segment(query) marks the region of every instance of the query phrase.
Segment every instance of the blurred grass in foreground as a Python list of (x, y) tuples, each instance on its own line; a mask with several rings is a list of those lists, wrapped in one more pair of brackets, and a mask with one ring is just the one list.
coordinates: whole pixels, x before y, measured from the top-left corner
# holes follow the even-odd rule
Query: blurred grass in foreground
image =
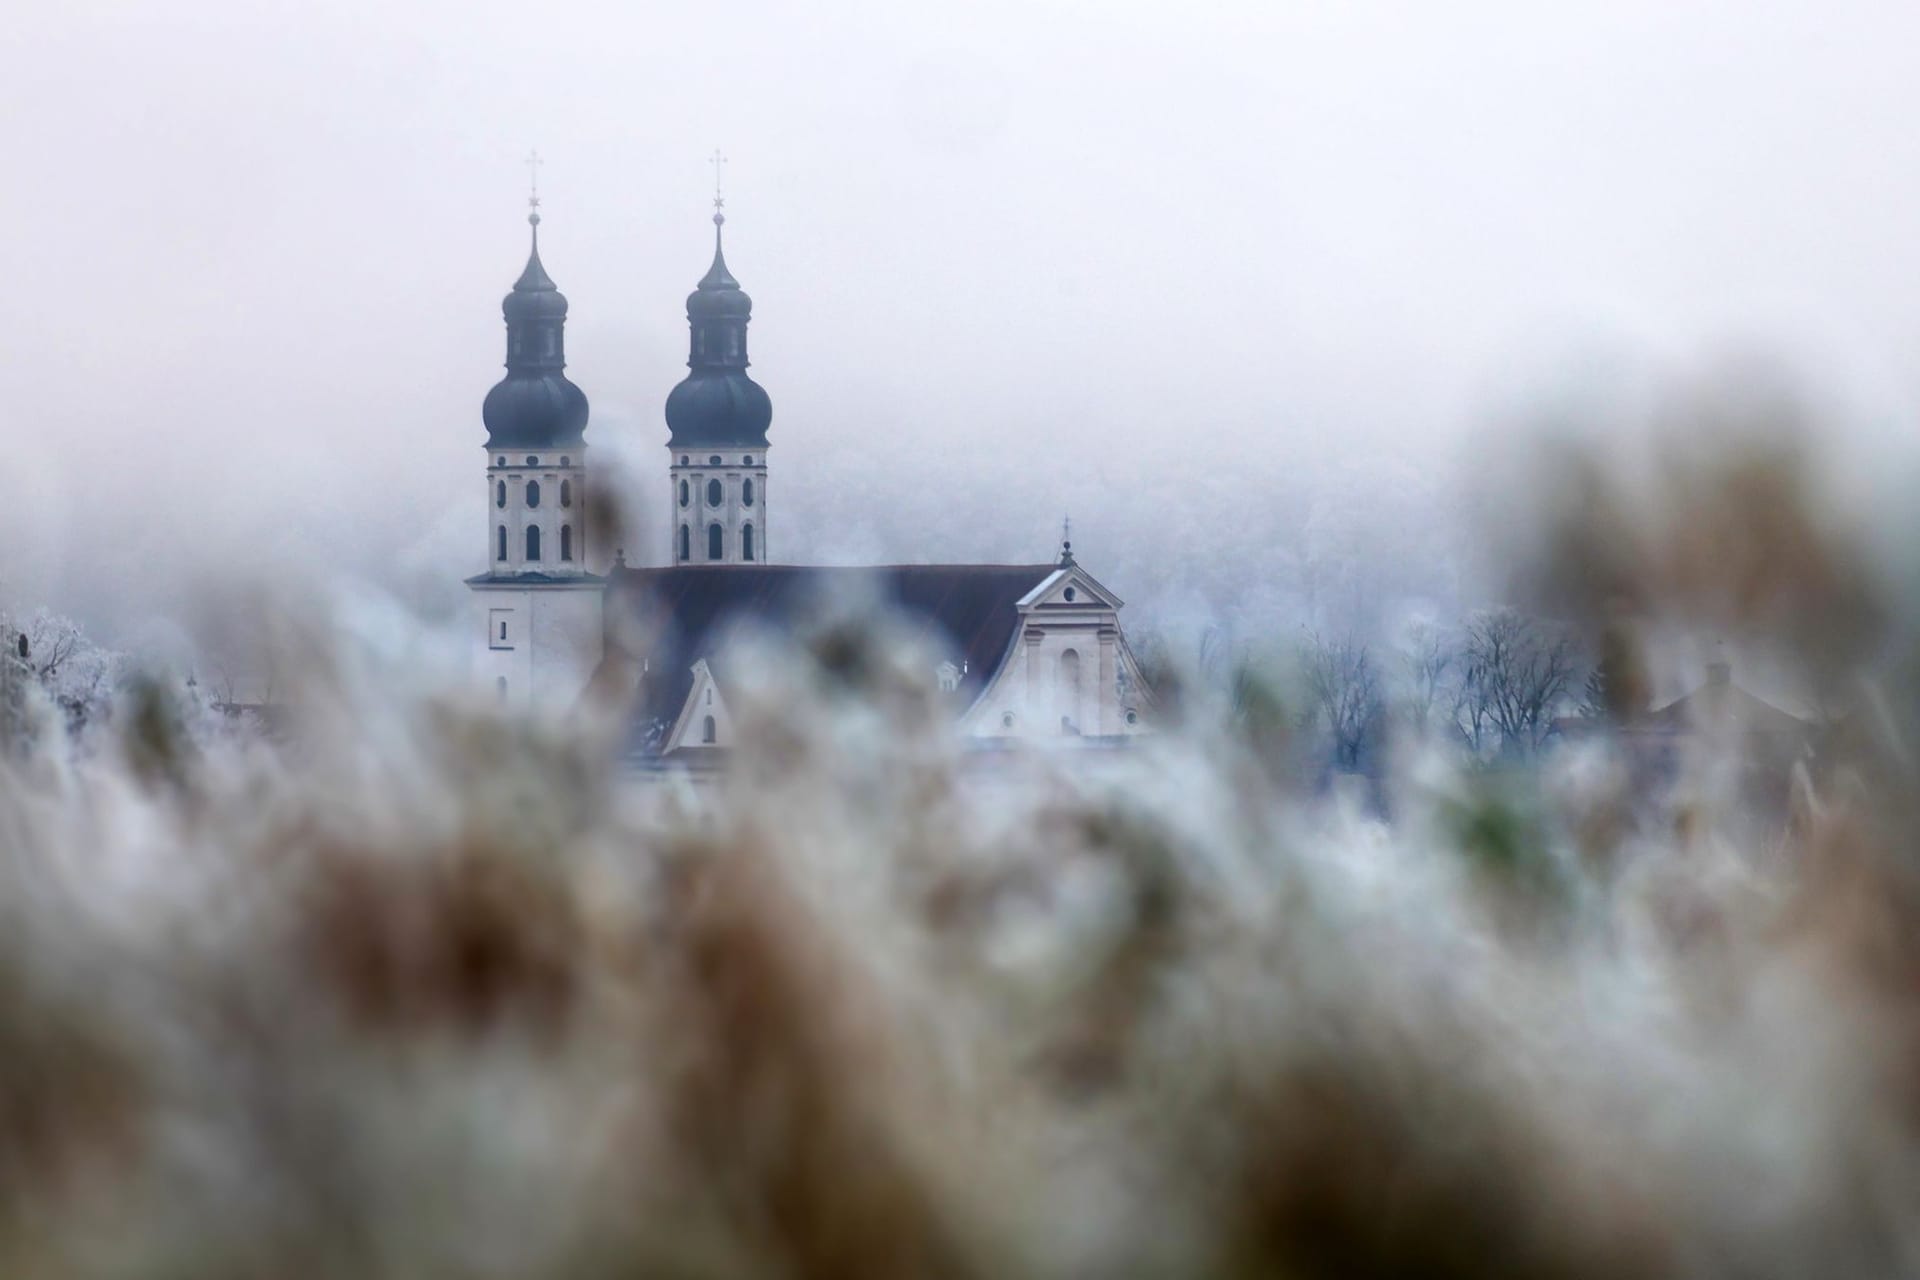
[(276, 740), (198, 730), (177, 689), (138, 681), (84, 751), (25, 693), (0, 791), (0, 1275), (173, 1277), (1892, 1276), (1920, 1270), (1920, 894), (1913, 688), (1902, 681), (1912, 603), (1884, 587), (1810, 495), (1802, 454), (1732, 448), (1638, 491), (1591, 458), (1567, 459), (1531, 539), (1530, 589), (1617, 649), (1656, 622), (1759, 636), (1794, 654), (1854, 727), (1790, 777), (1777, 814), (1753, 812), (1706, 739), (1660, 790), (1636, 788), (1622, 745), (1600, 734), (1521, 769), (1485, 770), (1411, 737), (1394, 743), (1384, 809), (1294, 781), (1283, 692), (1242, 673), (1218, 701), (1189, 678), (1178, 724), (1117, 762), (1035, 753), (1022, 770), (979, 771), (944, 734), (927, 675), (872, 628), (840, 628), (743, 689), (739, 767), (710, 795), (635, 783), (612, 768), (617, 712), (535, 721), (363, 680), (325, 636), (313, 636)]

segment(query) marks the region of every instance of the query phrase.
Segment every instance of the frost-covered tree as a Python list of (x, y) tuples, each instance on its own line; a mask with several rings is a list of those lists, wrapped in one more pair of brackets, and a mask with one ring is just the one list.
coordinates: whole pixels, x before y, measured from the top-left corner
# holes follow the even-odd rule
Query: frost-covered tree
[(79, 732), (102, 715), (112, 695), (124, 665), (123, 655), (93, 643), (76, 621), (41, 608), (22, 621), (0, 614), (0, 639), (5, 643), (0, 655), (0, 696), (4, 696), (8, 737), (20, 731), (24, 699), (35, 689), (60, 711), (70, 732)]

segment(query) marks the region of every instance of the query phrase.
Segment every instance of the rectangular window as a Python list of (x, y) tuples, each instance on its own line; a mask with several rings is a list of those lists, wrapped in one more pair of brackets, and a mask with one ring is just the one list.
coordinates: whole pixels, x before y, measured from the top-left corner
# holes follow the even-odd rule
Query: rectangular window
[(512, 629), (510, 624), (512, 609), (491, 609), (489, 613), (489, 646), (494, 649), (512, 649), (513, 645), (511, 641)]

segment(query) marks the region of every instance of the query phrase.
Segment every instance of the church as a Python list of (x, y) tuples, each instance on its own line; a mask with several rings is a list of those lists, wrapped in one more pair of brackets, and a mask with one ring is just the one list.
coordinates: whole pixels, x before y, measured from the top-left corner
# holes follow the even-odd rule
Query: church
[(926, 677), (951, 707), (955, 729), (971, 744), (990, 747), (1018, 740), (1113, 746), (1149, 729), (1153, 698), (1118, 623), (1122, 602), (1078, 563), (1065, 539), (1056, 559), (1028, 564), (904, 564), (864, 567), (821, 567), (783, 561), (772, 516), (770, 395), (748, 374), (747, 333), (753, 303), (727, 266), (721, 241), (726, 217), (716, 196), (714, 258), (685, 303), (690, 330), (689, 374), (666, 396), (667, 455), (663, 496), (674, 517), (658, 564), (634, 564), (593, 544), (598, 491), (586, 441), (588, 399), (565, 374), (564, 333), (569, 305), (540, 261), (538, 196), (531, 200), (531, 255), (502, 305), (507, 333), (506, 375), (484, 398), (487, 571), (469, 579), (477, 674), (504, 704), (517, 707), (569, 705), (592, 685), (598, 697), (612, 689), (636, 708), (628, 754), (640, 768), (711, 767), (737, 742), (728, 707), (729, 679), (754, 652), (738, 643), (746, 633), (788, 633), (823, 596), (852, 594), (891, 611), (898, 626), (938, 662)]

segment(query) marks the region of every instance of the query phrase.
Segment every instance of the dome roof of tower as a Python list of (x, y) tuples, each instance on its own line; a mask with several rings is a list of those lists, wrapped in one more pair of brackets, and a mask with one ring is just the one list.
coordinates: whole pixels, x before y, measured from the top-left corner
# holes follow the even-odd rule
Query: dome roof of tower
[(772, 416), (769, 394), (742, 370), (697, 370), (673, 388), (667, 399), (665, 411), (672, 446), (705, 447), (723, 445), (767, 447), (766, 435)]
[(750, 296), (745, 293), (726, 265), (719, 236), (719, 222), (716, 218), (715, 254), (710, 268), (687, 299), (687, 310), (690, 321), (729, 316), (750, 317), (752, 304)]
[(483, 404), (483, 420), (488, 431), (488, 447), (545, 448), (581, 444), (589, 413), (587, 398), (581, 390), (557, 371), (534, 373), (511, 373), (489, 392)]
[(525, 268), (502, 304), (503, 313), (508, 321), (549, 317), (565, 318), (568, 307), (567, 301), (547, 274), (539, 257), (536, 226), (534, 242)]

